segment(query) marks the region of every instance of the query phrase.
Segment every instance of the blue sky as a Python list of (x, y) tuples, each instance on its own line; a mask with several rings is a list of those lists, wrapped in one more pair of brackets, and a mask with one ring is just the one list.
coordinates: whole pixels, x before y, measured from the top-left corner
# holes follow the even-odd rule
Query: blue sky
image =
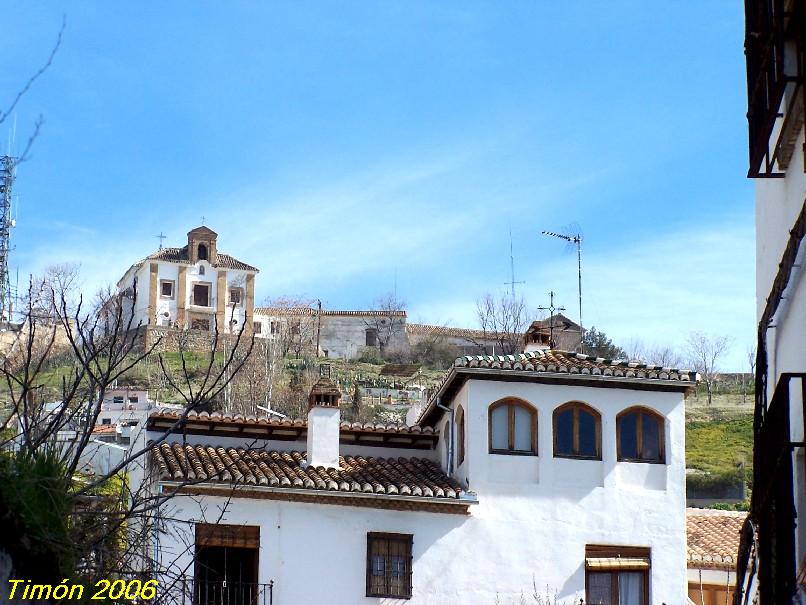
[[(259, 267), (257, 299), (282, 295), (318, 296), (329, 308), (365, 308), (395, 286), (408, 305), (411, 320), (473, 327), (476, 299), (486, 291), (501, 292), (510, 275), (508, 229), (512, 228), (518, 288), (532, 308), (546, 303), (551, 288), (576, 317), (576, 257), (560, 242), (539, 235), (576, 222), (584, 233), (585, 320), (618, 340), (681, 346), (691, 330), (730, 335), (734, 341), (726, 366), (742, 370), (754, 330), (753, 183), (747, 179), (741, 2), (381, 2), (377, 3), (217, 2), (59, 3), (18, 0), (5, 6), (0, 45), (0, 102), (7, 98), (47, 56), (65, 13), (68, 27), (52, 67), (33, 87), (16, 111), (18, 148), (40, 112), (47, 120), (29, 161), (20, 167), (15, 187), (20, 201), (13, 264), (23, 278), (55, 262), (80, 262), (86, 290), (116, 281), (130, 264), (158, 248), (157, 232), (168, 234), (166, 245), (183, 245), (187, 231), (204, 221), (219, 233), (219, 248)], [(9, 121), (0, 140), (9, 139)]]

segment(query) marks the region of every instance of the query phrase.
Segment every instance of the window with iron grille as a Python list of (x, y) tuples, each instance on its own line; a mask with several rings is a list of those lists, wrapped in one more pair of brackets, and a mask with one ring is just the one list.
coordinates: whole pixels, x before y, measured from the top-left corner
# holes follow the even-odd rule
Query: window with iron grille
[(367, 551), (366, 596), (410, 599), (412, 595), (412, 552), (413, 536), (406, 534), (394, 534), (369, 532), (367, 536)]

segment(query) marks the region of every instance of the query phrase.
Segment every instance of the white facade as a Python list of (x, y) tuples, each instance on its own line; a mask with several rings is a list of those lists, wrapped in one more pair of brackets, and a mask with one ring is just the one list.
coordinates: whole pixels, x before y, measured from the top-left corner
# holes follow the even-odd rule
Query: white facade
[[(439, 459), (442, 469), (478, 498), (465, 515), (411, 510), (383, 510), (366, 506), (366, 493), (353, 496), (362, 506), (291, 501), (222, 495), (179, 495), (170, 502), (172, 518), (182, 521), (220, 523), (260, 527), (258, 583), (274, 582), (274, 603), (390, 603), (403, 601), (366, 596), (367, 532), (405, 534), (413, 536), (412, 604), (481, 603), (519, 603), (521, 596), (548, 589), (568, 605), (586, 597), (586, 546), (636, 547), (650, 550), (649, 597), (643, 604), (685, 604), (687, 591), (684, 456), (684, 385), (665, 380), (656, 390), (651, 380), (599, 378), (600, 385), (591, 380), (526, 380), (507, 371), (468, 377), (450, 394), (444, 389), (422, 420), (439, 428), (439, 440), (431, 451), (340, 445), (341, 454), (402, 458), (421, 457)], [(601, 414), (601, 460), (558, 458), (553, 455), (553, 411), (571, 401), (585, 402)], [(515, 398), (535, 408), (537, 415), (537, 455), (490, 454), (489, 406), (505, 398)], [(616, 415), (633, 406), (647, 407), (662, 417), (665, 458), (662, 464), (617, 461)], [(194, 569), (185, 541), (192, 540), (192, 524), (180, 522), (159, 537), (160, 566)], [(169, 440), (230, 446), (238, 443), (284, 451), (304, 449), (302, 440), (261, 442), (199, 434), (169, 436)], [(461, 428), (456, 422), (464, 415), (464, 459), (458, 466)], [(452, 412), (444, 412), (432, 406), (438, 400)], [(252, 492), (280, 490), (253, 486)], [(456, 374), (444, 384), (459, 384)]]
[(188, 244), (181, 248), (166, 248), (131, 266), (117, 284), (118, 289), (129, 303), (126, 310), (130, 310), (132, 297), (136, 295), (133, 308), (133, 327), (150, 326), (185, 329), (214, 330), (217, 323), (220, 333), (238, 333), (245, 324), (250, 331), (254, 307), (254, 293), (256, 269), (216, 250), (217, 234), (204, 226), (188, 232)]

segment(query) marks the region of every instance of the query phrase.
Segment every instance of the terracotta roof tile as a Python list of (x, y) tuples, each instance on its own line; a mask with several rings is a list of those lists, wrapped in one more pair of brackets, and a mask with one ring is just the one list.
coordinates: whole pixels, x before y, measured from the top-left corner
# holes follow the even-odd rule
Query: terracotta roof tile
[(355, 456), (341, 456), (339, 469), (306, 466), (305, 452), (218, 447), (210, 445), (162, 444), (152, 447), (151, 453), (159, 469), (161, 479), (198, 482), (231, 483), (278, 488), (285, 488), (393, 495), (446, 499), (458, 499), (465, 495), (464, 490), (444, 473), (436, 463), (423, 458), (382, 458)]
[[(182, 264), (190, 264), (188, 253), (187, 246), (179, 248), (175, 247), (167, 247), (148, 256), (134, 265), (137, 269), (148, 260), (158, 260)], [(252, 271), (258, 271), (258, 269), (227, 254), (219, 252), (217, 254), (217, 263), (213, 266), (234, 269)]]
[(738, 512), (688, 508), (686, 512), (688, 566), (694, 568), (735, 569), (739, 546), (741, 529), (748, 513)]
[[(328, 310), (324, 309), (320, 312), (322, 316), (339, 316), (362, 317), (400, 317), (405, 318), (408, 313), (404, 310), (395, 311), (371, 310)], [(273, 316), (315, 316), (318, 312), (316, 308), (301, 306), (303, 307), (255, 307), (254, 311), (256, 315)]]
[[(200, 422), (216, 424), (238, 424), (254, 426), (261, 426), (299, 428), (307, 428), (307, 420), (303, 419), (281, 418), (273, 417), (269, 418), (223, 412), (188, 412), (187, 417), (187, 422)], [(342, 421), (340, 425), (342, 431), (359, 431), (403, 435), (438, 435), (438, 431), (431, 427), (409, 426), (402, 424), (391, 423), (351, 422)], [(150, 414), (149, 421), (150, 425), (155, 421), (177, 421), (184, 411), (173, 408), (158, 408)]]
[(455, 360), (453, 369), (447, 372), (425, 405), (417, 420), (418, 425), (434, 410), (437, 398), (441, 396), (443, 388), (456, 378), (456, 370), (467, 369), (489, 369), (522, 374), (557, 374), (604, 377), (622, 380), (626, 379), (644, 382), (662, 381), (675, 381), (693, 383), (700, 379), (697, 372), (646, 364), (640, 362), (624, 360), (611, 360), (578, 353), (558, 350), (540, 350), (532, 352), (510, 355), (463, 356)]

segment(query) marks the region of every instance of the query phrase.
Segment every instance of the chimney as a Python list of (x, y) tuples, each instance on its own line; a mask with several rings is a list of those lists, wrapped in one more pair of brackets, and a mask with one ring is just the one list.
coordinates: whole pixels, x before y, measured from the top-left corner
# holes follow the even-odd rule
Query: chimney
[(339, 442), (340, 416), (339, 401), (341, 394), (339, 389), (333, 381), (322, 373), (320, 369), (321, 376), (312, 388), (308, 399), (309, 407), (307, 429), (307, 462), (309, 466), (317, 467), (321, 466), (330, 469), (339, 467)]

